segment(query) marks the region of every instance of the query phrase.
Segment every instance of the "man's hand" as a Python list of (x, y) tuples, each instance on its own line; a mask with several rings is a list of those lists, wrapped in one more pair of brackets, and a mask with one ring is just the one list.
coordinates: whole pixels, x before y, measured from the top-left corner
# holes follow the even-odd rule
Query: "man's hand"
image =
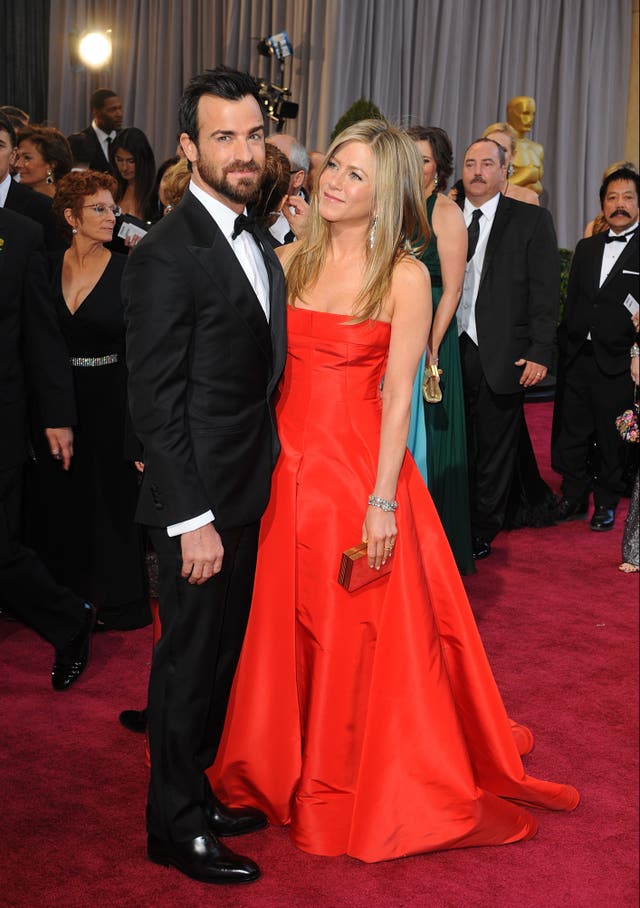
[(70, 466), (73, 453), (73, 430), (69, 427), (61, 427), (59, 428), (47, 428), (44, 430), (50, 449), (52, 455), (55, 459), (60, 461), (64, 470), (68, 470)]
[(213, 576), (221, 571), (224, 551), (220, 536), (211, 522), (203, 527), (181, 534), (182, 567), (181, 576), (186, 579), (190, 584), (201, 585)]
[(519, 383), (526, 388), (531, 387), (537, 384), (545, 378), (547, 374), (547, 367), (537, 363), (522, 358), (515, 362), (515, 366), (523, 366), (525, 367), (521, 376)]

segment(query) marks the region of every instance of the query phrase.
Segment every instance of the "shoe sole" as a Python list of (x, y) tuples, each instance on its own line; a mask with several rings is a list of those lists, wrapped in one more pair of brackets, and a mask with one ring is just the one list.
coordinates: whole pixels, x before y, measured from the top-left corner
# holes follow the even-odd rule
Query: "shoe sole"
[(614, 528), (614, 524), (612, 524), (608, 526), (595, 526), (591, 525), (591, 530), (597, 532), (605, 532), (610, 531)]
[(149, 849), (146, 854), (150, 861), (160, 866), (169, 867), (173, 867), (188, 877), (197, 881), (205, 883), (223, 885), (239, 885), (254, 882), (260, 878), (261, 874), (259, 870), (255, 875), (242, 878), (227, 877), (218, 879), (196, 874), (189, 872), (181, 866), (179, 862), (173, 861), (166, 857), (153, 854)]

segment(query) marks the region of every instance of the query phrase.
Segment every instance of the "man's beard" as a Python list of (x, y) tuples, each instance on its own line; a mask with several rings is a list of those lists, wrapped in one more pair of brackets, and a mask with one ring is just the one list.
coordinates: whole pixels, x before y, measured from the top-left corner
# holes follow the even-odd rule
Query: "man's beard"
[[(249, 162), (234, 161), (219, 171), (201, 156), (197, 163), (198, 173), (204, 182), (213, 190), (231, 202), (247, 205), (255, 200), (259, 192), (263, 175), (263, 171), (255, 161)], [(244, 177), (233, 185), (228, 179), (228, 174), (238, 170), (252, 170), (257, 177)]]

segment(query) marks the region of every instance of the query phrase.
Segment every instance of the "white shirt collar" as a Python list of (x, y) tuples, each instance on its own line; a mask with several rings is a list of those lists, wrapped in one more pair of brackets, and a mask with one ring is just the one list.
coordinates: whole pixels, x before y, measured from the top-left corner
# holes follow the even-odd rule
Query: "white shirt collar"
[[(236, 219), (239, 215), (226, 205), (202, 189), (191, 179), (189, 186), (189, 190), (207, 210), (225, 236), (230, 240), (234, 229)], [(246, 208), (244, 212), (246, 215)]]
[(99, 140), (103, 146), (107, 139), (109, 138), (113, 140), (116, 136), (116, 131), (114, 130), (108, 133), (104, 131), (99, 127), (94, 119), (91, 124), (92, 127), (98, 137)]
[(465, 198), (464, 209), (465, 218), (470, 219), (474, 211), (478, 208), (482, 210), (483, 216), (489, 220), (493, 220), (501, 195), (499, 191), (495, 196), (485, 202), (480, 206), (476, 206), (470, 201), (468, 197)]
[(626, 242), (628, 242), (631, 236), (638, 227), (638, 220), (636, 220), (635, 224), (628, 228), (622, 233), (618, 233), (616, 234), (613, 230), (609, 229), (608, 234), (610, 236), (623, 236)]
[(8, 171), (4, 179), (0, 184), (0, 207), (4, 207), (6, 203), (8, 192), (11, 185), (12, 178), (10, 173)]

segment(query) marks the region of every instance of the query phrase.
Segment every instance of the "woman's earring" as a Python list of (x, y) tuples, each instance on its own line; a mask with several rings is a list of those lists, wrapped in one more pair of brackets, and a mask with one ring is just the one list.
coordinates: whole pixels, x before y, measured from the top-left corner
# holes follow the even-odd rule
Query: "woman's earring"
[(370, 231), (368, 242), (369, 248), (372, 249), (375, 241), (376, 232), (377, 228), (378, 216), (376, 215), (373, 219)]
[(49, 185), (53, 184), (54, 182), (54, 177), (53, 172), (50, 167), (47, 171), (46, 179), (45, 182)]
[(439, 182), (438, 174), (436, 173), (433, 180), (434, 185), (434, 189), (437, 189)]
[(72, 228), (72, 234), (75, 235), (79, 232), (78, 231), (76, 227)]
[(507, 168), (507, 177), (510, 178), (513, 176), (514, 171), (514, 167), (512, 163), (509, 163), (508, 167)]

